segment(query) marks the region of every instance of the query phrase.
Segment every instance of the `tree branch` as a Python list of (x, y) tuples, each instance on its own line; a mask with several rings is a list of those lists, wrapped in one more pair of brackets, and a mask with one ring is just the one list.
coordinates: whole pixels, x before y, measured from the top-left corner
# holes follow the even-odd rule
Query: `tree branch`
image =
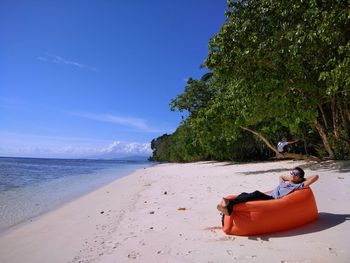
[(252, 133), (260, 138), (268, 147), (269, 148), (274, 152), (276, 153), (276, 157), (282, 156), (280, 155), (282, 154), (278, 152), (277, 148), (274, 147), (262, 134), (250, 129), (246, 127), (240, 126), (241, 129), (246, 130)]

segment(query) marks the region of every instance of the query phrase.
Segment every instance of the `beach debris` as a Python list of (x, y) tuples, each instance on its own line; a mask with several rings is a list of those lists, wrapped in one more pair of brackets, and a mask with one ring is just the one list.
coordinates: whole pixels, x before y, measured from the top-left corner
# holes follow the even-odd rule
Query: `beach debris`
[(344, 177), (336, 177), (339, 179), (344, 179)]
[(128, 258), (135, 259), (139, 256), (140, 256), (140, 254), (134, 251), (132, 251), (129, 255), (128, 253)]
[(336, 251), (332, 248), (330, 247), (328, 247), (328, 251), (332, 254), (337, 255)]
[(235, 237), (229, 236), (226, 236), (222, 237), (216, 240), (217, 241), (231, 241), (235, 240)]
[(180, 211), (184, 211), (188, 209), (187, 208), (181, 207), (176, 210)]
[(105, 211), (101, 211), (100, 214), (103, 214), (104, 212)]
[(166, 192), (165, 190), (164, 195), (167, 195), (167, 191)]
[(208, 230), (214, 232), (217, 230), (222, 230), (222, 227), (220, 226), (212, 226), (214, 227), (210, 227), (204, 228), (204, 230)]
[(148, 213), (150, 214), (154, 214), (156, 212), (152, 211), (150, 212)]

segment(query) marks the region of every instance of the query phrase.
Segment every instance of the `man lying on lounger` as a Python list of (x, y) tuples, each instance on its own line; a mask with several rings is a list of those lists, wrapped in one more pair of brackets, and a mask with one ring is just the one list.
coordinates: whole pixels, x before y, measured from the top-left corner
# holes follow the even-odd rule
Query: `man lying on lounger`
[(233, 208), (235, 204), (251, 201), (258, 200), (264, 200), (277, 199), (281, 198), (294, 191), (305, 188), (309, 186), (313, 183), (318, 180), (319, 176), (315, 175), (309, 177), (305, 179), (304, 177), (305, 173), (300, 167), (296, 167), (291, 171), (290, 176), (280, 176), (280, 184), (273, 190), (270, 193), (266, 194), (259, 191), (255, 191), (251, 193), (242, 193), (234, 198), (235, 199), (230, 199), (224, 198), (221, 204), (217, 205), (217, 209), (225, 215), (231, 215), (234, 209)]

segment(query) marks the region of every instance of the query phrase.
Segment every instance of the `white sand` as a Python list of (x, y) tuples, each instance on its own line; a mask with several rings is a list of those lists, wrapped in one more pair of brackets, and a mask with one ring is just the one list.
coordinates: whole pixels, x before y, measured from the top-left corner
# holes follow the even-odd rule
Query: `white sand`
[[(214, 162), (185, 164), (163, 164), (140, 170), (131, 175), (118, 180), (43, 216), (0, 235), (0, 263), (30, 262), (182, 262), (350, 262), (350, 162), (330, 162), (321, 164), (287, 161), (244, 164), (218, 163)], [(307, 175), (319, 174), (321, 179), (312, 186), (319, 209), (319, 219), (315, 222), (294, 230), (261, 236), (249, 237), (227, 236), (222, 232), (219, 213), (215, 206), (224, 195), (257, 190), (271, 190), (278, 182), (278, 176), (288, 174), (290, 169), (299, 164), (305, 169)]]

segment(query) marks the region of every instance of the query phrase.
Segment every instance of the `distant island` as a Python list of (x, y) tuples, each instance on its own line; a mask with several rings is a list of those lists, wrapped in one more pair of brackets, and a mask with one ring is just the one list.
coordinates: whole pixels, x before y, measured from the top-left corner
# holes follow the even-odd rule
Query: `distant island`
[(121, 155), (113, 153), (107, 153), (103, 154), (84, 157), (86, 159), (105, 160), (112, 160), (129, 161), (148, 161), (150, 157), (151, 156), (141, 155)]

